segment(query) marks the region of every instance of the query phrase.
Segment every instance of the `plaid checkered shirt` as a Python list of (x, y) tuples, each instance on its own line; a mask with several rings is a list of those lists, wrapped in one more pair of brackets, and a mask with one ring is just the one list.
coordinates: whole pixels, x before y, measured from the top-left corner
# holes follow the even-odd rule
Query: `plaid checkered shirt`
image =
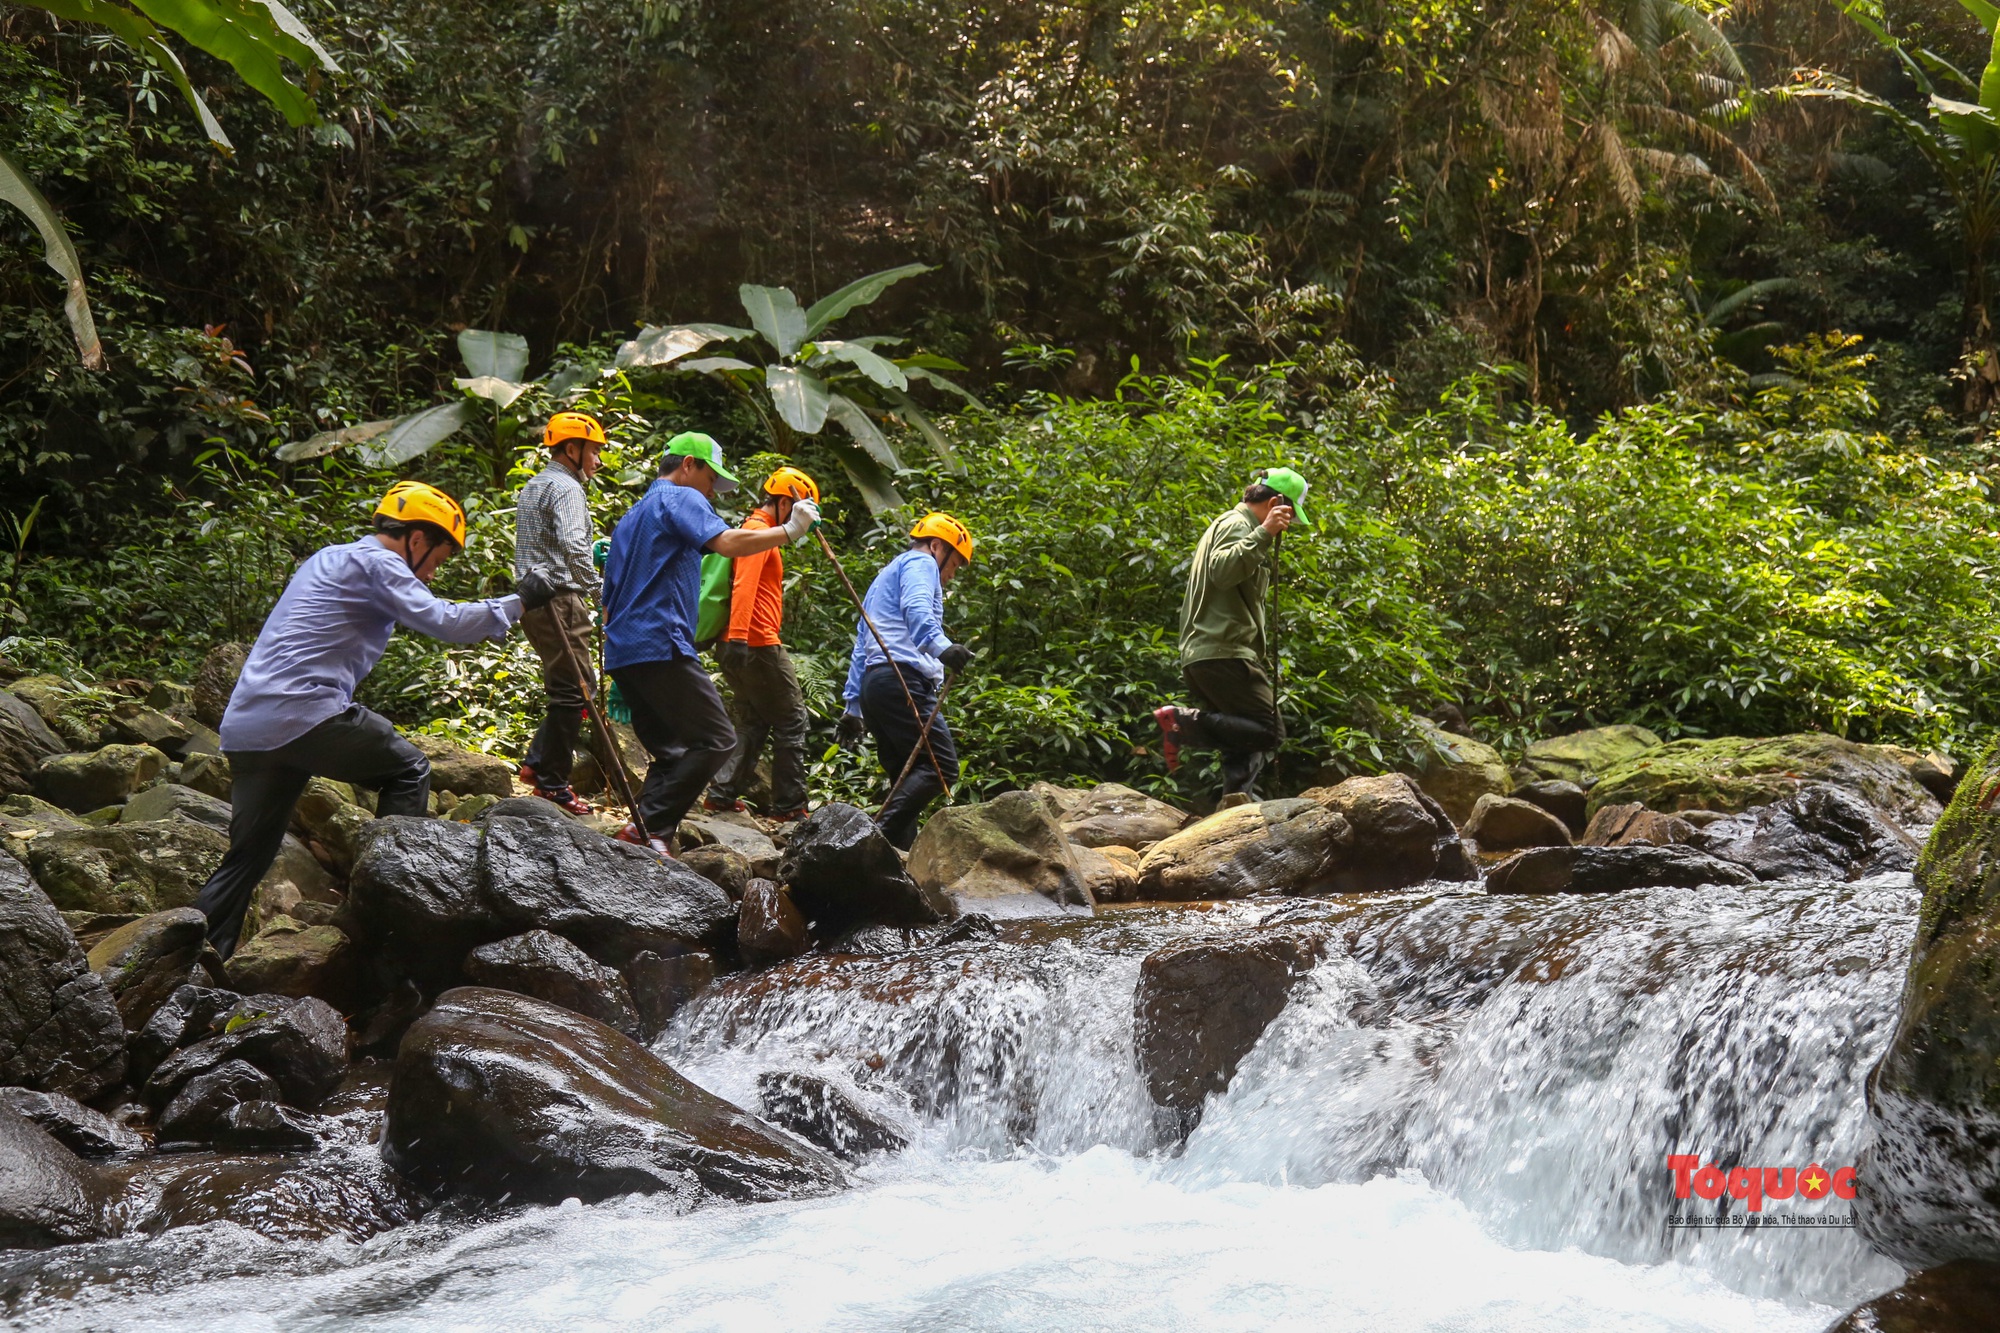
[(514, 572), (518, 579), (530, 568), (539, 568), (561, 586), (593, 598), (599, 596), (602, 582), (592, 559), (591, 521), (582, 481), (562, 463), (553, 460), (521, 489), (517, 500)]

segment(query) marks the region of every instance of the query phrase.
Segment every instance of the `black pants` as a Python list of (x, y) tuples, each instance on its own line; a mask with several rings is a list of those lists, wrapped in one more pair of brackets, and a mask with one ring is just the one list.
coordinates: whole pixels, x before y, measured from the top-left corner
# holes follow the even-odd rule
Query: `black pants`
[(631, 711), (635, 736), (653, 759), (638, 797), (644, 825), (651, 836), (670, 840), (697, 798), (736, 748), (737, 737), (718, 692), (697, 658), (683, 657), (616, 668), (612, 673)]
[(732, 713), (740, 738), (733, 755), (718, 774), (711, 794), (725, 802), (739, 796), (754, 780), (756, 763), (768, 739), (772, 747), (771, 809), (766, 813), (788, 813), (805, 807), (807, 797), (805, 748), (809, 716), (791, 659), (784, 645), (753, 646), (745, 643), (725, 641), (717, 646), (717, 657), (732, 694)]
[(924, 719), (930, 715), (940, 687), (908, 663), (900, 668), (917, 710), (915, 714), (893, 667), (880, 663), (864, 674), (860, 699), (862, 714), (876, 742), (878, 756), (893, 783), (915, 751), (908, 775), (884, 810), (880, 822), (885, 834), (896, 847), (907, 850), (915, 840), (920, 816), (930, 800), (942, 792), (937, 769), (941, 767), (946, 781), (956, 783), (960, 770), (954, 741), (941, 711), (928, 730), (928, 753), (918, 745)]
[(1221, 751), (1224, 794), (1241, 791), (1254, 794), (1254, 786), (1270, 755), (1283, 741), (1283, 728), (1273, 688), (1262, 666), (1253, 660), (1228, 658), (1184, 663), (1183, 678), (1201, 707), (1183, 718), (1183, 730), (1192, 742)]
[(542, 679), (547, 701), (546, 713), (523, 760), (535, 772), (538, 787), (551, 790), (569, 786), (586, 706), (585, 690), (594, 687), (588, 642), (589, 616), (582, 597), (574, 592), (559, 595), (547, 605), (524, 613), (520, 624), (542, 661)]
[(235, 950), (254, 889), (276, 859), (298, 798), (312, 777), (324, 777), (378, 790), (377, 815), (426, 815), (430, 788), (430, 763), (423, 753), (399, 734), (388, 720), (356, 703), (283, 747), (268, 751), (228, 752), (232, 776), (230, 847), (222, 863), (205, 883), (194, 905), (208, 917), (208, 939), (225, 959)]

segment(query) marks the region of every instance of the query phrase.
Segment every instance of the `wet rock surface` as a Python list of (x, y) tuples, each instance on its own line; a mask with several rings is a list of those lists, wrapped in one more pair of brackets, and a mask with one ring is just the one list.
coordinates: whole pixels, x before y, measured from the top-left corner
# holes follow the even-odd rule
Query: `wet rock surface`
[(1140, 898), (1169, 901), (1236, 898), (1259, 892), (1310, 893), (1330, 889), (1355, 836), (1347, 819), (1313, 800), (1294, 798), (1240, 806), (1217, 813), (1154, 845), (1141, 859), (1137, 874)]
[(578, 1012), (634, 1037), (640, 1033), (639, 1017), (626, 982), (618, 972), (602, 965), (570, 941), (548, 931), (536, 930), (483, 946), (470, 952), (463, 967), (466, 979), (478, 986), (521, 993)]
[(1985, 1333), (2000, 1326), (2000, 1265), (1960, 1259), (1913, 1274), (1901, 1286), (1858, 1307), (1828, 1329), (1826, 1333)]
[(487, 905), (479, 883), (480, 835), (476, 828), (447, 821), (393, 815), (373, 821), (362, 834), (344, 908), (335, 923), (371, 950), (379, 951), (411, 977), (432, 986), (455, 982), (463, 959), (472, 948), (513, 933)]
[(124, 1076), (126, 1034), (114, 996), (94, 971), (60, 914), (21, 864), (0, 854), (0, 1080), (88, 1099), (116, 1084)]
[(1862, 799), (1838, 788), (1818, 784), (1804, 787), (1784, 800), (1709, 824), (1690, 839), (1693, 845), (1715, 856), (1745, 865), (1763, 880), (1798, 877), (1846, 880), (1889, 871), (1907, 871), (1914, 867), (1919, 849), (1914, 840)]
[(909, 1141), (898, 1129), (868, 1111), (829, 1080), (815, 1075), (785, 1071), (767, 1071), (756, 1078), (760, 1111), (767, 1120), (794, 1133), (842, 1160), (853, 1161), (874, 1152), (903, 1150)]
[(1489, 870), (1486, 883), (1489, 894), (1617, 893), (1639, 888), (1660, 887), (1694, 888), (1709, 885), (1737, 885), (1755, 882), (1756, 876), (1746, 868), (1683, 846), (1634, 845), (1617, 847), (1548, 847), (1521, 852)]
[(1353, 830), (1352, 846), (1332, 877), (1330, 888), (1343, 892), (1388, 891), (1433, 879), (1460, 881), (1477, 877), (1456, 826), (1441, 806), (1405, 774), (1353, 777), (1331, 787), (1312, 789), (1303, 794), (1345, 818)]
[(225, 989), (186, 983), (177, 988), (154, 1012), (143, 1028), (132, 1035), (128, 1044), (129, 1078), (141, 1086), (158, 1065), (177, 1049), (211, 1035), (214, 1025), (234, 1008), (241, 996)]
[(205, 1152), (155, 1157), (105, 1170), (119, 1190), (134, 1229), (149, 1233), (226, 1221), (272, 1240), (312, 1242), (335, 1238), (356, 1242), (418, 1220), (432, 1205), (421, 1193), (364, 1154), (324, 1152), (306, 1156), (226, 1156)]
[(139, 1151), (146, 1145), (137, 1132), (68, 1096), (21, 1087), (0, 1087), (0, 1105), (43, 1129), (69, 1150), (83, 1157), (92, 1158)]
[(907, 872), (928, 893), (941, 893), (962, 904), (979, 899), (1012, 897), (1031, 892), (1061, 903), (1085, 904), (1090, 901), (1067, 836), (1058, 821), (1060, 807), (1030, 791), (1011, 791), (986, 802), (946, 807), (926, 821), (911, 849)]
[(1698, 839), (1697, 825), (1678, 816), (1656, 812), (1634, 802), (1600, 807), (1591, 817), (1580, 842), (1587, 846), (1670, 845), (1692, 844)]
[(188, 1082), (233, 1060), (244, 1061), (271, 1076), (286, 1101), (303, 1109), (312, 1109), (337, 1085), (347, 1066), (347, 1027), (338, 1012), (321, 1000), (255, 995), (242, 999), (218, 1021), (220, 1033), (188, 1045), (165, 1059), (147, 1080), (144, 1093), (152, 1106), (164, 1108)]
[(596, 1021), (529, 997), (479, 988), (462, 988), (443, 995), (435, 1008), (409, 1030), (397, 1057), (383, 1137), (383, 1158), (419, 1185), (434, 1191), (554, 1203), (571, 1196), (594, 1200), (632, 1192), (664, 1191), (691, 1199), (703, 1194), (750, 1200), (798, 1197), (831, 1191), (845, 1180), (832, 1160), (776, 1134), (750, 1115), (694, 1086), (635, 1041)]
[(186, 1081), (159, 1114), (156, 1126), (157, 1139), (163, 1146), (178, 1143), (200, 1144), (215, 1141), (228, 1113), (242, 1103), (279, 1100), (284, 1095), (276, 1080), (255, 1066), (241, 1059), (228, 1059)]
[(647, 951), (636, 956), (623, 970), (640, 1017), (641, 1038), (649, 1043), (665, 1032), (678, 1012), (716, 980), (715, 960), (705, 952), (687, 951), (664, 955)]
[(779, 877), (813, 929), (827, 939), (864, 925), (925, 925), (948, 919), (958, 911), (947, 897), (919, 885), (905, 870), (899, 854), (866, 813), (851, 805), (835, 802), (823, 806), (795, 827), (781, 862)]
[(115, 930), (94, 946), (87, 959), (114, 998), (127, 1031), (135, 1033), (143, 1029), (163, 1002), (189, 981), (206, 949), (206, 918), (193, 907), (186, 907), (150, 914)]
[(758, 879), (749, 882), (741, 901), (737, 943), (739, 955), (748, 966), (764, 966), (798, 956), (810, 947), (811, 941), (805, 920), (782, 887), (770, 880)]
[(105, 1187), (97, 1171), (41, 1128), (5, 1106), (0, 1106), (0, 1248), (37, 1249), (91, 1239), (110, 1233)]

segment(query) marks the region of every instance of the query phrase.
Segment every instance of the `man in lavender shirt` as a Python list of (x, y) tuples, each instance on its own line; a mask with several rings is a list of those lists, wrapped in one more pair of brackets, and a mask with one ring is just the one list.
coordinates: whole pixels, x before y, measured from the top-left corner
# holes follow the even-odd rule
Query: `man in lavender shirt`
[(268, 617), (240, 674), (218, 731), (232, 771), (230, 849), (194, 904), (209, 918), (208, 939), (225, 959), (235, 950), (252, 893), (277, 856), (296, 801), (314, 775), (378, 790), (377, 815), (425, 815), (428, 809), (430, 762), (385, 719), (353, 701), (353, 690), (379, 661), (397, 624), (454, 644), (503, 637), (527, 608), (547, 603), (555, 589), (546, 577), (532, 572), (518, 581), (515, 595), (460, 604), (439, 599), (426, 587), (443, 563), (465, 546), (465, 514), (451, 497), (423, 483), (405, 481), (392, 486), (375, 512), (373, 534), (320, 550), (301, 564)]

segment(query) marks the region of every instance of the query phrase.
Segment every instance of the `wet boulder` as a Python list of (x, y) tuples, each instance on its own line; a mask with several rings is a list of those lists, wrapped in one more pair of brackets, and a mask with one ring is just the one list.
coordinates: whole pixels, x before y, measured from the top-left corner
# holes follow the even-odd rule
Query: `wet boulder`
[(665, 1032), (678, 1012), (715, 982), (716, 974), (714, 960), (708, 953), (697, 951), (679, 951), (664, 955), (648, 951), (635, 956), (623, 971), (640, 1017), (642, 1041), (652, 1042)]
[(1184, 941), (1154, 951), (1143, 960), (1134, 1000), (1134, 1048), (1140, 1072), (1155, 1103), (1180, 1114), (1182, 1129), (1191, 1130), (1207, 1095), (1225, 1090), (1240, 1063), (1287, 1004), (1295, 981), (1322, 960), (1327, 946), (1327, 932), (1309, 925), (1264, 926), (1226, 937)]
[(478, 829), (449, 821), (393, 815), (375, 820), (362, 832), (345, 903), (335, 922), (344, 932), (409, 976), (427, 985), (447, 985), (457, 978), (463, 958), (473, 947), (515, 933), (488, 904), (480, 886), (481, 839)]
[(804, 1138), (839, 1159), (853, 1161), (872, 1153), (900, 1151), (908, 1145), (907, 1137), (886, 1121), (863, 1108), (854, 1098), (824, 1078), (799, 1072), (767, 1071), (757, 1076), (759, 1108), (765, 1119)]
[(1310, 799), (1293, 798), (1238, 806), (1215, 814), (1154, 845), (1141, 859), (1137, 874), (1140, 900), (1177, 901), (1236, 898), (1260, 892), (1309, 893), (1330, 889), (1355, 839), (1348, 819)]
[(350, 875), (358, 852), (362, 833), (374, 817), (373, 812), (359, 802), (351, 786), (323, 778), (313, 778), (294, 809), (293, 824), (295, 829), (316, 842), (326, 851), (332, 870), (342, 876)]
[(1061, 830), (1075, 846), (1088, 848), (1125, 847), (1141, 852), (1184, 828), (1190, 820), (1188, 813), (1117, 783), (1103, 783), (1068, 801), (1060, 817)]
[(358, 951), (345, 933), (332, 924), (313, 925), (283, 914), (274, 918), (226, 961), (225, 974), (231, 987), (245, 994), (274, 994), (295, 997), (315, 996), (343, 1009), (352, 1007), (358, 994), (360, 966)]
[(478, 986), (524, 994), (584, 1014), (629, 1035), (639, 1035), (639, 1018), (626, 981), (619, 973), (601, 964), (568, 940), (544, 930), (537, 930), (479, 947), (469, 954), (463, 967), (466, 978)]
[(1856, 743), (1818, 732), (1763, 738), (1728, 737), (1671, 742), (1610, 768), (1591, 791), (1592, 812), (1611, 804), (1636, 803), (1657, 811), (1713, 810), (1729, 814), (1780, 801), (1806, 783), (1825, 783), (1848, 790), (1906, 829), (1934, 822), (1941, 811), (1936, 799), (1911, 777), (1894, 753), (1883, 747)]
[(1512, 779), (1497, 750), (1477, 740), (1422, 724), (1431, 746), (1417, 779), (1418, 785), (1442, 807), (1455, 825), (1463, 826), (1481, 796), (1489, 794), (1504, 796), (1511, 793)]
[[(174, 1153), (103, 1168), (125, 1198), (135, 1201), (132, 1229), (147, 1233), (226, 1222), (271, 1240), (312, 1243), (337, 1238), (356, 1243), (417, 1220), (429, 1207), (428, 1200), (367, 1153), (330, 1153), (307, 1156), (219, 1156), (208, 1153)], [(246, 1108), (272, 1104), (245, 1103)]]
[(1712, 855), (1744, 865), (1764, 880), (1799, 877), (1847, 880), (1889, 871), (1906, 871), (1914, 868), (1919, 848), (1909, 836), (1857, 796), (1838, 788), (1814, 783), (1769, 806), (1761, 806), (1706, 826), (1690, 842)]
[(1538, 805), (1519, 799), (1488, 794), (1479, 798), (1465, 826), (1464, 834), (1485, 851), (1509, 851), (1532, 847), (1568, 846), (1571, 842), (1569, 831), (1560, 819)]
[(63, 751), (63, 745), (33, 708), (10, 692), (0, 690), (0, 794), (28, 793), (34, 790), (36, 777), (42, 762)]
[(43, 1129), (69, 1150), (87, 1158), (142, 1151), (146, 1144), (138, 1133), (124, 1125), (64, 1094), (13, 1086), (0, 1086), (0, 1105)]
[[(688, 868), (721, 888), (733, 900), (740, 901), (748, 885), (757, 878), (750, 861), (739, 852), (718, 842), (683, 849), (679, 854), (681, 862)], [(777, 859), (773, 856), (770, 864), (775, 865)]]
[(910, 850), (908, 873), (928, 893), (944, 894), (962, 906), (973, 900), (1015, 897), (1031, 892), (1061, 903), (1087, 904), (1089, 900), (1068, 839), (1058, 821), (1059, 808), (1032, 791), (1008, 791), (987, 802), (949, 806), (936, 813), (923, 826)]
[(513, 796), (515, 767), (498, 756), (467, 750), (434, 736), (418, 733), (405, 737), (427, 756), (431, 766), (431, 786), (434, 791), (455, 793), (460, 796), (485, 795), (501, 798)]
[(0, 854), (0, 1082), (24, 1085), (88, 1099), (117, 1084), (126, 1071), (126, 1034), (114, 996), (89, 965), (86, 956), (59, 912), (20, 864)]
[(127, 1031), (135, 1034), (144, 1028), (157, 1009), (181, 986), (188, 984), (206, 947), (207, 920), (201, 912), (189, 906), (148, 915), (116, 929), (97, 943), (88, 954), (89, 966), (102, 980), (114, 998)]
[(59, 908), (74, 911), (145, 914), (190, 906), (209, 875), (227, 853), (228, 839), (225, 832), (184, 819), (165, 820), (54, 831), (30, 842), (27, 858), (37, 880)]
[(1077, 870), (1094, 904), (1132, 902), (1138, 898), (1138, 867), (1141, 858), (1139, 853), (1127, 847), (1079, 847), (1073, 849)]
[(1598, 727), (1534, 741), (1527, 746), (1521, 761), (1512, 772), (1517, 785), (1546, 781), (1564, 781), (1587, 790), (1609, 769), (1645, 754), (1663, 743), (1658, 734), (1637, 725), (1622, 724)]
[(1686, 819), (1652, 810), (1634, 803), (1599, 807), (1591, 818), (1580, 841), (1583, 845), (1610, 847), (1637, 845), (1660, 846), (1694, 844), (1699, 836), (1696, 826)]
[(1684, 846), (1633, 845), (1616, 847), (1543, 847), (1520, 852), (1490, 869), (1486, 879), (1487, 892), (1497, 895), (1584, 894), (1616, 893), (1638, 888), (1661, 887), (1696, 888), (1711, 885), (1742, 885), (1756, 882), (1756, 877), (1745, 868)]
[(1539, 779), (1517, 784), (1513, 793), (1514, 797), (1535, 804), (1560, 819), (1573, 839), (1583, 833), (1587, 826), (1587, 792), (1578, 784), (1564, 780)]
[(156, 1139), (162, 1145), (212, 1143), (230, 1111), (244, 1102), (280, 1100), (282, 1092), (274, 1078), (255, 1066), (241, 1059), (228, 1059), (186, 1080), (161, 1111), (156, 1122)]
[(805, 920), (782, 887), (767, 879), (753, 879), (747, 886), (740, 905), (737, 941), (738, 952), (747, 966), (765, 966), (798, 956), (811, 947), (811, 939)]
[(324, 1001), (276, 996), (245, 997), (217, 1022), (221, 1032), (179, 1050), (165, 1059), (148, 1078), (144, 1091), (148, 1102), (162, 1109), (191, 1081), (233, 1060), (242, 1060), (273, 1078), (286, 1102), (310, 1111), (336, 1086), (347, 1069), (348, 1035), (344, 1019)]
[(952, 918), (958, 911), (949, 898), (916, 882), (905, 870), (901, 857), (869, 816), (852, 805), (834, 802), (824, 805), (795, 827), (780, 865), (780, 877), (795, 904), (821, 938), (831, 938), (865, 925), (925, 925)]
[(641, 951), (659, 952), (676, 947), (728, 947), (733, 944), (737, 909), (723, 889), (675, 861), (663, 860), (644, 849), (611, 839), (572, 820), (554, 821), (488, 816), (481, 865), (484, 890), (494, 916), (512, 928), (507, 933), (543, 928), (565, 936), (601, 962), (620, 967)]
[(87, 753), (56, 754), (44, 760), (35, 773), (35, 792), (59, 807), (81, 814), (123, 802), (137, 790), (160, 775), (169, 761), (164, 752), (147, 745), (111, 744)]
[(239, 1002), (240, 996), (226, 989), (187, 983), (176, 989), (154, 1012), (143, 1028), (131, 1035), (128, 1045), (128, 1074), (135, 1087), (144, 1083), (158, 1065), (176, 1050), (213, 1034), (214, 1026)]
[(1985, 1333), (2000, 1326), (2000, 1264), (1960, 1259), (1912, 1274), (1898, 1287), (1859, 1306), (1829, 1328), (1825, 1333)]
[(1343, 892), (1389, 891), (1432, 880), (1462, 881), (1478, 877), (1457, 829), (1444, 808), (1405, 774), (1351, 777), (1334, 786), (1312, 789), (1302, 794), (1343, 817), (1353, 830), (1353, 844), (1333, 877), (1331, 888)]
[(1962, 1258), (2000, 1263), (2000, 811), (1980, 811), (1978, 798), (2000, 775), (2000, 760), (1991, 749), (1976, 762), (1923, 849), (1915, 875), (1924, 895), (1896, 1029), (1869, 1080), (1867, 1096), (1874, 1141), (1859, 1163), (1858, 1223), (1867, 1241), (1906, 1267), (1922, 1268)]
[(110, 1233), (109, 1194), (99, 1173), (44, 1130), (6, 1107), (0, 1107), (0, 1249), (38, 1249), (101, 1238)]
[(406, 1034), (397, 1056), (382, 1138), (383, 1159), (425, 1190), (553, 1204), (571, 1196), (593, 1202), (632, 1192), (665, 1192), (690, 1200), (706, 1194), (741, 1200), (767, 1200), (824, 1194), (845, 1183), (839, 1165), (689, 1082), (639, 1043), (603, 1024), (556, 1005), (503, 991), (467, 987), (448, 992)]
[(205, 655), (190, 683), (191, 704), (196, 719), (208, 728), (219, 728), (227, 705), (248, 654), (248, 650), (242, 643), (228, 642), (216, 646)]

